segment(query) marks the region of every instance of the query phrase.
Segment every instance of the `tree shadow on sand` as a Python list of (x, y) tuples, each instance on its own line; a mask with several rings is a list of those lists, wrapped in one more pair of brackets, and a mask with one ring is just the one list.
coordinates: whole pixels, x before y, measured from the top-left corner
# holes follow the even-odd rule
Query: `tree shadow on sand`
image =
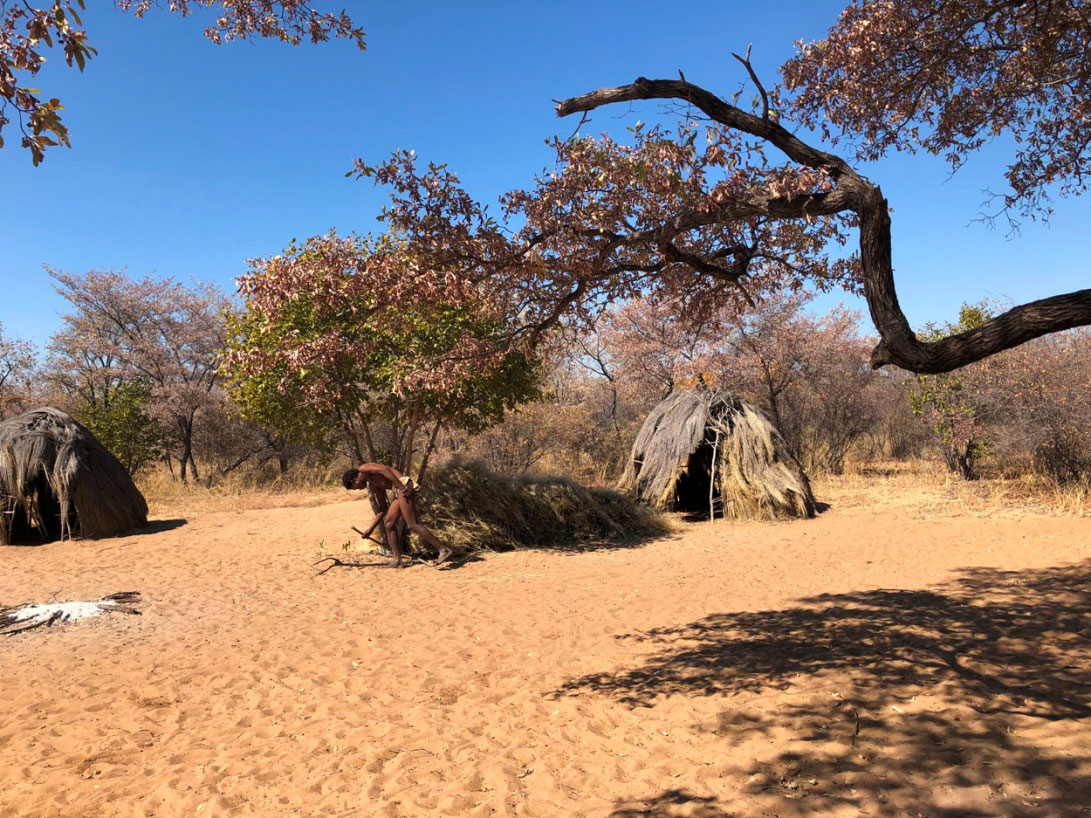
[(722, 810), (717, 804), (717, 798), (709, 796), (699, 796), (682, 789), (672, 789), (665, 791), (654, 797), (644, 800), (621, 802), (610, 814), (610, 818), (670, 818), (683, 815), (687, 818), (731, 818), (731, 814)]
[(631, 536), (619, 538), (567, 543), (554, 543), (541, 545), (519, 546), (513, 550), (536, 550), (561, 555), (578, 555), (604, 551), (616, 551), (642, 548), (652, 543), (667, 540), (677, 540), (682, 538), (683, 534), (665, 529), (661, 532), (640, 536)]
[[(714, 726), (701, 726), (734, 746), (756, 738), (755, 748), (775, 745), (775, 755), (738, 768), (749, 803), (804, 816), (857, 808), (874, 815), (967, 816), (971, 815), (1091, 817), (1091, 560), (1078, 565), (1034, 571), (968, 570), (950, 584), (927, 591), (881, 590), (807, 598), (791, 609), (713, 615), (687, 625), (623, 635), (657, 651), (639, 668), (585, 676), (563, 685), (559, 695), (607, 694), (633, 706), (653, 707), (663, 695), (727, 696), (789, 690), (792, 696), (766, 698), (779, 704), (771, 710), (748, 706), (755, 696), (739, 696)], [(614, 816), (728, 815), (712, 799), (675, 806), (671, 790), (638, 803), (645, 807), (619, 805)]]

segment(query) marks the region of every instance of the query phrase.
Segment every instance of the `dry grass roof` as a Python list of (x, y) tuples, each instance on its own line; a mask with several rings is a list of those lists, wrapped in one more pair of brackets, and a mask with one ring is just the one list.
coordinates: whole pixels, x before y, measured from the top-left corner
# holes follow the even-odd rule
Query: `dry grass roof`
[(669, 510), (697, 510), (702, 507), (712, 514), (712, 508), (730, 518), (814, 517), (815, 503), (808, 480), (778, 430), (760, 410), (733, 393), (721, 390), (697, 389), (672, 393), (651, 411), (637, 436), (620, 485), (658, 509)]
[(88, 430), (69, 415), (55, 408), (46, 407), (29, 411), (0, 423), (0, 540), (5, 544), (28, 538), (45, 540), (70, 538), (77, 535), (94, 538), (112, 536), (147, 523), (148, 506), (125, 468)]

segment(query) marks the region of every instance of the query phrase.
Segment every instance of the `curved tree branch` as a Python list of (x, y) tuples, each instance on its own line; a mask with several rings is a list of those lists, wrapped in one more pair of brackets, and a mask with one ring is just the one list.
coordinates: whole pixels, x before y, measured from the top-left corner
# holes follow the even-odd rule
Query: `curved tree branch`
[[(1091, 289), (1051, 297), (1013, 308), (978, 327), (928, 344), (915, 336), (898, 302), (893, 273), (889, 208), (879, 186), (857, 173), (844, 159), (809, 145), (769, 117), (759, 117), (738, 108), (702, 88), (683, 80), (651, 80), (641, 77), (628, 85), (597, 90), (556, 103), (557, 116), (589, 111), (618, 102), (651, 99), (679, 99), (691, 104), (715, 122), (773, 144), (792, 160), (808, 167), (825, 170), (837, 184), (832, 192), (793, 198), (752, 197), (743, 202), (726, 203), (717, 213), (680, 213), (656, 230), (661, 240), (684, 229), (730, 221), (744, 213), (787, 219), (849, 211), (856, 213), (860, 224), (860, 254), (865, 295), (880, 341), (870, 357), (873, 368), (893, 363), (916, 373), (938, 373), (953, 370), (1046, 334), (1091, 324)], [(677, 262), (690, 263), (688, 258), (674, 257)]]

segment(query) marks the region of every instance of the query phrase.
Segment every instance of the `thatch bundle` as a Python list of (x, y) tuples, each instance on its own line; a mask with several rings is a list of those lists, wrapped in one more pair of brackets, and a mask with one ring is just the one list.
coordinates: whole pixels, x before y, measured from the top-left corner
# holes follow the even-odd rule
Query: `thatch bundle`
[(433, 471), (420, 495), (421, 519), (441, 539), (461, 550), (507, 550), (529, 547), (561, 549), (606, 541), (618, 542), (642, 537), (661, 536), (669, 531), (668, 525), (657, 513), (637, 503), (631, 498), (608, 489), (588, 488), (566, 478), (526, 474), (513, 477), (494, 473), (479, 463), (455, 460)]
[(77, 536), (97, 538), (114, 535), (146, 524), (148, 509), (144, 498), (121, 463), (82, 425), (62, 411), (46, 406), (0, 422), (0, 543), (9, 544), (29, 539), (47, 541)]
[(732, 518), (814, 517), (815, 503), (808, 480), (777, 429), (761, 411), (731, 392), (700, 389), (673, 393), (652, 410), (638, 434), (620, 485), (658, 509), (722, 514)]

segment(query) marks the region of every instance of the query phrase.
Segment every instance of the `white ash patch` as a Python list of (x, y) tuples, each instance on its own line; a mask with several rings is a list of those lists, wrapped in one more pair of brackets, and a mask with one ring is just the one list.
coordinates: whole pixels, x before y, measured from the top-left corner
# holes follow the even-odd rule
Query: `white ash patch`
[(15, 621), (21, 622), (33, 619), (47, 619), (57, 615), (59, 622), (63, 622), (99, 616), (109, 608), (117, 606), (117, 602), (106, 600), (97, 601), (76, 601), (41, 604), (29, 604), (10, 612)]
[(108, 612), (118, 612), (136, 614), (141, 613), (133, 606), (141, 600), (138, 592), (122, 592), (98, 600), (39, 603), (28, 603), (18, 606), (0, 609), (0, 634), (9, 635), (33, 628), (96, 617)]

